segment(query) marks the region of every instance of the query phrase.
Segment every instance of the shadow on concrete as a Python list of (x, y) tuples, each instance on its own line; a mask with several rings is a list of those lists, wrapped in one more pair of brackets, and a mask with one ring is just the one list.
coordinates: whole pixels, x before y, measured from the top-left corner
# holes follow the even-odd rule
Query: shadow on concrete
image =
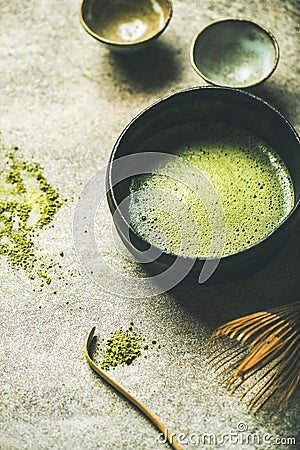
[(299, 93), (291, 92), (284, 90), (284, 92), (278, 87), (266, 84), (263, 84), (249, 89), (249, 92), (267, 101), (271, 105), (280, 111), (286, 118), (292, 122), (292, 116), (293, 104), (299, 104), (300, 100), (300, 96)]
[(156, 41), (145, 49), (132, 54), (118, 54), (112, 52), (108, 54), (116, 78), (122, 76), (122, 82), (126, 81), (130, 85), (137, 90), (154, 91), (174, 82), (179, 79), (181, 74), (180, 63), (177, 59), (177, 50), (172, 48), (162, 41)]

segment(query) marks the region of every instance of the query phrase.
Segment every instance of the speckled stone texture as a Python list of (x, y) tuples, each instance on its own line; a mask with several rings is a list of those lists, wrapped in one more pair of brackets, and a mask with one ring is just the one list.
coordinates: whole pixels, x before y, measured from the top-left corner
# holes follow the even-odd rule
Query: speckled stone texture
[[(159, 98), (183, 88), (205, 84), (191, 68), (189, 60), (190, 44), (196, 32), (210, 21), (227, 17), (254, 19), (271, 30), (279, 41), (281, 57), (277, 70), (266, 83), (250, 90), (280, 109), (300, 133), (299, 85), (300, 5), (298, 0), (235, 1), (223, 0), (174, 1), (174, 16), (168, 29), (155, 44), (146, 51), (129, 57), (114, 55), (89, 36), (80, 26), (77, 1), (39, 0), (0, 1), (0, 93), (2, 142), (7, 148), (17, 144), (27, 158), (32, 156), (44, 166), (47, 178), (69, 202), (57, 215), (52, 227), (39, 234), (38, 242), (44, 253), (60, 263), (63, 276), (53, 276), (51, 285), (41, 288), (36, 280), (30, 281), (22, 271), (14, 271), (1, 259), (0, 406), (0, 448), (4, 450), (161, 449), (157, 431), (134, 409), (91, 372), (82, 356), (85, 336), (93, 324), (105, 339), (113, 331), (133, 320), (147, 340), (156, 339), (162, 346), (149, 349), (146, 358), (141, 358), (131, 366), (114, 370), (113, 375), (162, 418), (174, 433), (187, 435), (183, 449), (236, 449), (299, 448), (299, 444), (274, 444), (276, 438), (297, 438), (299, 430), (299, 388), (285, 410), (257, 416), (249, 413), (241, 403), (218, 385), (207, 365), (207, 338), (215, 327), (235, 317), (297, 299), (300, 292), (300, 233), (296, 230), (283, 250), (266, 268), (246, 279), (224, 285), (191, 288), (182, 286), (162, 295), (136, 298), (122, 296), (122, 284), (118, 285), (119, 295), (109, 293), (89, 277), (79, 263), (73, 246), (72, 223), (76, 201), (84, 184), (108, 159), (113, 144), (124, 126), (143, 108)], [(103, 206), (96, 223), (101, 247), (107, 249), (107, 262), (130, 276), (142, 276), (139, 266), (124, 256), (121, 250), (112, 246), (111, 219), (107, 206)], [(256, 443), (221, 442), (221, 435), (243, 429), (252, 435), (257, 434)], [(194, 444), (190, 438), (194, 433), (199, 437), (206, 433), (215, 435), (216, 443)], [(273, 435), (272, 445), (268, 445), (266, 435)], [(60, 249), (64, 251), (64, 257), (59, 256)]]

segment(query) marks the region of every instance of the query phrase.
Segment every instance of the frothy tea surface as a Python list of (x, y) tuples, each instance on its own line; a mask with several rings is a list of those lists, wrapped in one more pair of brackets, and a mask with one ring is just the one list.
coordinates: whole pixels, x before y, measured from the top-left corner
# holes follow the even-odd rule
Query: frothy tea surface
[[(154, 149), (166, 153), (175, 145), (177, 157), (153, 170), (151, 174), (135, 177), (131, 180), (129, 209), (131, 224), (135, 231), (149, 242), (170, 253), (194, 257), (205, 257), (220, 254), (230, 254), (255, 244), (275, 229), (291, 210), (294, 204), (293, 184), (286, 166), (277, 153), (263, 141), (247, 131), (224, 124), (204, 122), (192, 125), (185, 125), (164, 131), (145, 142), (140, 151)], [(168, 136), (172, 136), (171, 144)]]

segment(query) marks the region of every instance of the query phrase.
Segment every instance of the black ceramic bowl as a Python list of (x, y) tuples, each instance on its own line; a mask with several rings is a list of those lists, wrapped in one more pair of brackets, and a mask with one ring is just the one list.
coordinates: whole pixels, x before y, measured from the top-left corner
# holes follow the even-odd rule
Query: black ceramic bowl
[[(140, 113), (122, 132), (112, 151), (107, 173), (107, 197), (117, 230), (129, 251), (152, 273), (158, 274), (179, 263), (178, 276), (181, 277), (182, 273), (189, 272), (189, 280), (197, 279), (207, 260), (203, 258), (194, 259), (159, 251), (144, 240), (129, 226), (128, 200), (130, 181), (130, 174), (136, 174), (139, 169), (139, 154), (142, 143), (151, 135), (178, 125), (204, 120), (226, 123), (248, 130), (269, 144), (280, 156), (289, 171), (293, 182), (295, 198), (292, 210), (276, 229), (258, 243), (234, 253), (222, 256), (218, 262), (211, 259), (210, 263), (218, 266), (210, 279), (213, 283), (236, 279), (251, 273), (261, 267), (273, 257), (280, 247), (287, 239), (300, 214), (299, 200), (300, 196), (300, 140), (291, 124), (275, 109), (262, 99), (246, 92), (230, 88), (206, 87), (198, 87), (176, 93), (160, 100)], [(130, 155), (136, 155), (130, 158), (129, 167), (124, 163), (118, 164), (118, 159)], [(179, 270), (182, 263), (183, 271)]]

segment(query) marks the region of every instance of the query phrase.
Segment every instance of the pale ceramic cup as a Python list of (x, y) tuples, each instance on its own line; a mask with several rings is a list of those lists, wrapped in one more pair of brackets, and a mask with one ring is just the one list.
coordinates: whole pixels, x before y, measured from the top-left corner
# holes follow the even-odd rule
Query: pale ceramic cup
[(203, 79), (212, 84), (219, 86), (241, 88), (245, 88), (256, 85), (264, 81), (273, 73), (277, 66), (279, 58), (279, 47), (275, 38), (272, 33), (256, 23), (248, 20), (232, 19), (226, 19), (211, 23), (199, 32), (194, 39), (191, 49), (191, 62), (194, 69)]
[(162, 33), (168, 25), (171, 19), (173, 10), (171, 0), (87, 0), (83, 0), (81, 4), (79, 15), (82, 26), (90, 35), (102, 43), (107, 45), (110, 49), (119, 52), (129, 52), (143, 48)]

